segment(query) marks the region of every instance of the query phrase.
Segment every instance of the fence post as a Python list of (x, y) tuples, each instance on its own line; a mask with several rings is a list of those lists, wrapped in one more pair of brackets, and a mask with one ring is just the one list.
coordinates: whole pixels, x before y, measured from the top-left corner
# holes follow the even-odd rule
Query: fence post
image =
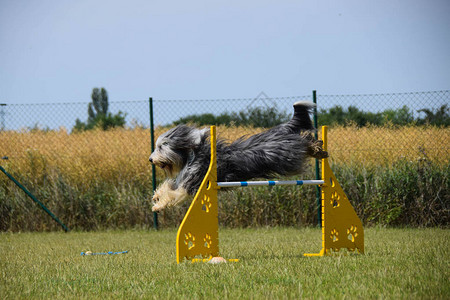
[(0, 103), (1, 110), (0, 111), (0, 131), (1, 131), (5, 130), (6, 126), (5, 128), (5, 117), (6, 113), (4, 111), (4, 107), (8, 104), (4, 103)]
[[(155, 149), (154, 141), (154, 129), (153, 108), (153, 100), (151, 96), (149, 99), (149, 106), (150, 122), (151, 148), (151, 152), (152, 154)], [(157, 186), (156, 179), (156, 169), (154, 164), (152, 164), (152, 181), (153, 193), (156, 189), (156, 184)], [(153, 212), (153, 225), (154, 229), (158, 230), (158, 214), (157, 212)]]
[[(320, 228), (322, 223), (321, 220), (321, 191), (319, 186), (316, 186), (316, 197), (318, 212), (317, 214), (318, 218), (318, 225)], [(316, 130), (315, 133), (315, 137), (317, 141), (318, 137), (318, 132), (317, 111), (317, 99), (316, 90), (313, 90), (313, 103), (315, 104), (314, 111), (314, 119), (313, 117), (314, 122), (314, 126)], [(315, 168), (316, 178), (317, 180), (321, 179), (321, 176), (319, 168), (319, 160), (315, 158)]]

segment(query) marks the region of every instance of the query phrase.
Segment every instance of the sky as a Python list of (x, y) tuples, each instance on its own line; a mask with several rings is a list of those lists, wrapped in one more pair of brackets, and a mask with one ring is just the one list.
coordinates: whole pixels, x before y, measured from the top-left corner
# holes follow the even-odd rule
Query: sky
[(268, 1), (264, 0), (226, 1), (175, 1), (53, 0), (0, 0), (0, 104), (33, 103), (88, 102), (93, 87), (106, 87), (110, 101), (144, 100), (150, 97), (157, 99), (219, 99), (256, 97), (261, 91), (272, 97), (308, 95), (315, 89), (320, 94), (352, 94), (393, 93), (444, 90), (450, 90), (450, 0), (379, 0), (375, 1), (351, 0)]

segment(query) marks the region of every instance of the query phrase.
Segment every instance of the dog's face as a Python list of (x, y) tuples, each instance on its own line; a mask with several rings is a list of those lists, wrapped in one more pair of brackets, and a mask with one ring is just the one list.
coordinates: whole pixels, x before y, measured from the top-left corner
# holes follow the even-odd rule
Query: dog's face
[(180, 125), (164, 133), (157, 139), (154, 152), (150, 155), (149, 160), (152, 163), (163, 169), (169, 177), (175, 177), (186, 164), (192, 155), (193, 151), (206, 137), (208, 130), (204, 129), (201, 130), (196, 128), (184, 125)]

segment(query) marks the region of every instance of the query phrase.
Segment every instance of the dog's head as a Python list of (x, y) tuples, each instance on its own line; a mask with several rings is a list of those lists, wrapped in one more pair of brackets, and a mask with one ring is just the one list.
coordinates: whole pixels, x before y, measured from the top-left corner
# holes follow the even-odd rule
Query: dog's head
[(207, 128), (203, 129), (199, 129), (184, 125), (180, 125), (164, 133), (157, 139), (154, 152), (150, 155), (149, 160), (152, 163), (163, 169), (169, 177), (175, 177), (186, 164), (192, 158), (195, 148), (205, 141), (209, 131)]

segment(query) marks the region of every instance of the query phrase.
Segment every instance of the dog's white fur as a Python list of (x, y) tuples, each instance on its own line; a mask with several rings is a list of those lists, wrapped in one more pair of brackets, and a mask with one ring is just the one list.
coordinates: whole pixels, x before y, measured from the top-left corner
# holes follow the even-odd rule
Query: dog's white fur
[(152, 199), (154, 203), (153, 208), (152, 206), (152, 211), (158, 211), (166, 207), (170, 207), (175, 206), (183, 202), (188, 196), (188, 192), (184, 188), (180, 187), (174, 188), (175, 182), (173, 179), (168, 179), (161, 184), (155, 192)]

